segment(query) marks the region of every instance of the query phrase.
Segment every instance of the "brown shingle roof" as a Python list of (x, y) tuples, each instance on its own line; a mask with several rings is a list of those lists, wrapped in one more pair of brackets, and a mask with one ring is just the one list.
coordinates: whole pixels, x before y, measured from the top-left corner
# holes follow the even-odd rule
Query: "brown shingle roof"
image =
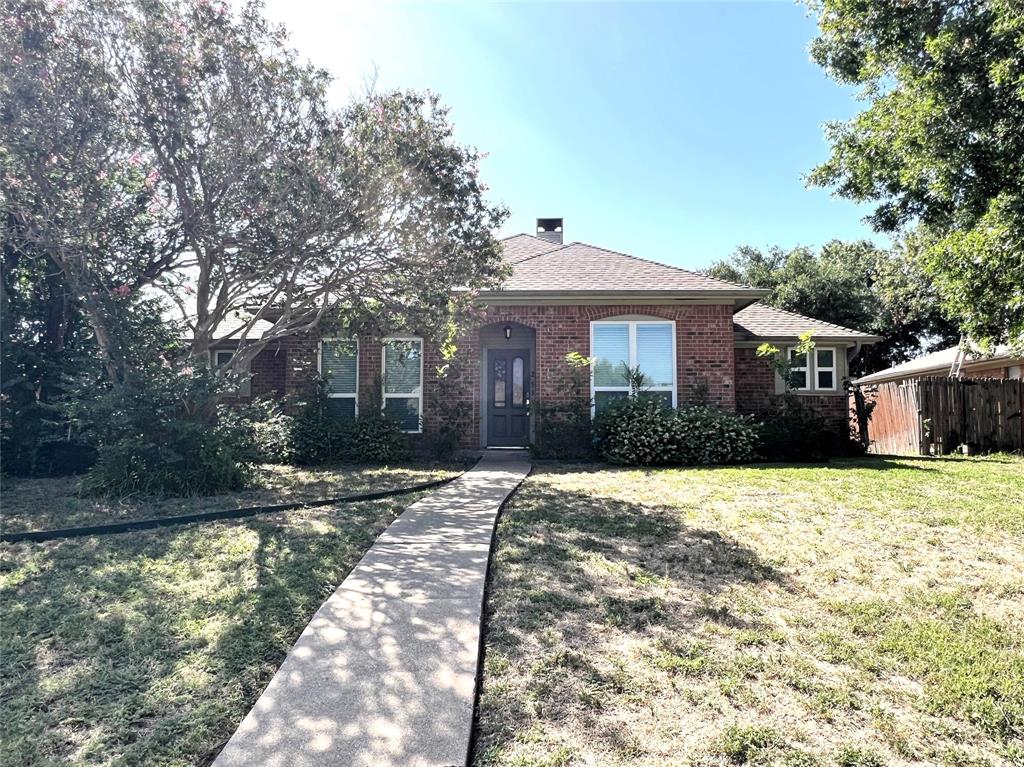
[(525, 234), (518, 234), (502, 240), (504, 259), (511, 264), (515, 264), (521, 261), (562, 247), (562, 245), (550, 242)]
[(811, 330), (814, 336), (830, 338), (846, 338), (863, 341), (877, 341), (880, 337), (834, 324), (814, 319), (795, 313), (771, 307), (761, 303), (755, 303), (739, 311), (734, 314), (734, 330), (739, 334), (748, 336), (752, 340), (756, 338), (780, 338), (797, 337)]
[(503, 241), (506, 260), (513, 265), (512, 275), (502, 286), (501, 292), (530, 292), (679, 291), (718, 292), (759, 296), (765, 292), (720, 280), (698, 273), (598, 247), (576, 242), (565, 245), (557, 245), (526, 235), (517, 235)]

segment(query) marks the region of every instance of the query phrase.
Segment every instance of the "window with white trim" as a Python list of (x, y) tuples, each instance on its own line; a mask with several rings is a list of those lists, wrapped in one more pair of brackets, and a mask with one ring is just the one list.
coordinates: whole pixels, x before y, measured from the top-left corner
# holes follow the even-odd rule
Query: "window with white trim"
[(815, 388), (819, 390), (827, 390), (832, 391), (836, 390), (836, 350), (833, 348), (815, 348)]
[(675, 323), (671, 321), (623, 320), (607, 320), (591, 322), (591, 355), (594, 359), (592, 370), (592, 396), (594, 413), (599, 412), (617, 399), (628, 397), (630, 392), (629, 369), (639, 368), (644, 377), (643, 394), (663, 401), (666, 406), (676, 407)]
[(324, 386), (329, 412), (339, 418), (355, 418), (358, 412), (358, 343), (357, 339), (337, 338), (325, 338), (320, 340), (319, 363), (319, 370)]
[(418, 337), (395, 337), (384, 339), (382, 344), (383, 396), (383, 406), (385, 411), (395, 416), (400, 422), (402, 431), (416, 433), (422, 431), (422, 411), (423, 399), (422, 394), (423, 372), (423, 340)]
[(798, 353), (794, 347), (789, 347), (786, 352), (790, 365), (790, 373), (789, 380), (790, 388), (799, 391), (818, 391), (833, 392), (838, 390), (838, 350), (833, 347), (815, 347), (808, 353)]
[[(251, 377), (249, 374), (249, 366), (247, 365), (245, 370), (240, 372), (245, 375), (244, 379), (238, 381), (237, 385), (226, 391), (227, 394), (235, 396), (249, 396), (251, 392)], [(225, 350), (219, 349), (210, 351), (212, 365), (216, 368), (225, 367), (229, 365), (236, 350)]]
[(789, 384), (790, 388), (803, 391), (807, 391), (811, 389), (808, 367), (808, 360), (806, 352), (799, 352), (791, 346), (788, 350), (788, 358), (790, 366), (789, 371)]

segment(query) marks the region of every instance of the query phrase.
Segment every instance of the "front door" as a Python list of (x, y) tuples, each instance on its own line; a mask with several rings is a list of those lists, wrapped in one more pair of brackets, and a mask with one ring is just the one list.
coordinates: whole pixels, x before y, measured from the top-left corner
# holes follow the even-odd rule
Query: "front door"
[(523, 349), (489, 349), (487, 355), (488, 362), (487, 411), (487, 441), (489, 446), (526, 446), (529, 442), (529, 403), (530, 357), (528, 351)]

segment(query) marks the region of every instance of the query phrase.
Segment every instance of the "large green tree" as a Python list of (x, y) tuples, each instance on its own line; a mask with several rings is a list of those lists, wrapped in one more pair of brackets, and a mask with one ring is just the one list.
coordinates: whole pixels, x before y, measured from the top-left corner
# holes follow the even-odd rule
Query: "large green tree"
[(877, 204), (870, 221), (880, 231), (893, 232), (914, 229), (920, 243), (919, 262), (931, 276), (944, 306), (971, 338), (987, 345), (1006, 340), (1024, 348), (1024, 6), (1017, 0), (807, 0), (818, 17), (820, 33), (811, 46), (812, 57), (838, 82), (859, 86), (867, 107), (850, 121), (828, 124), (827, 135), (833, 149), (830, 158), (810, 174), (810, 183), (833, 188), (841, 196)]
[(493, 284), (501, 270), (500, 249), (493, 235), (505, 212), (487, 203), (478, 174), (478, 152), (455, 142), (446, 111), (432, 94), (409, 92), (371, 93), (337, 110), (327, 100), (328, 76), (289, 49), (285, 31), (265, 20), (258, 2), (233, 11), (225, 4), (198, 0), (79, 0), (56, 6), (40, 0), (16, 0), (4, 30), (0, 90), (4, 94), (2, 176), (5, 212), (24, 248), (47, 254), (84, 309), (115, 378), (129, 362), (113, 341), (119, 299), (158, 288), (174, 301), (189, 331), (188, 356), (205, 362), (210, 344), (231, 322), (239, 348), (229, 367), (240, 367), (267, 345), (330, 320), (370, 321), (384, 328), (410, 325), (425, 331), (448, 326), (458, 304), (472, 300), (473, 289)]
[(882, 336), (882, 342), (865, 348), (852, 364), (851, 373), (863, 375), (906, 360), (921, 352), (956, 343), (959, 335), (955, 326), (944, 318), (938, 309), (931, 283), (916, 269), (908, 252), (913, 250), (913, 243), (905, 243), (896, 251), (881, 249), (867, 241), (849, 242), (831, 241), (817, 252), (807, 247), (759, 249), (747, 246), (739, 247), (728, 260), (713, 264), (708, 273), (718, 278), (769, 289), (765, 302), (772, 306)]

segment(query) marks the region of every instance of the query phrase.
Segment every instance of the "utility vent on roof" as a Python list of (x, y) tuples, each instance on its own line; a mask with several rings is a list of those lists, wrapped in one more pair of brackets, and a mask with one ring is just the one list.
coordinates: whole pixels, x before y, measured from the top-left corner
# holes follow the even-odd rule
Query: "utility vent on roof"
[(536, 222), (536, 236), (541, 239), (554, 243), (563, 244), (563, 218), (538, 218)]

